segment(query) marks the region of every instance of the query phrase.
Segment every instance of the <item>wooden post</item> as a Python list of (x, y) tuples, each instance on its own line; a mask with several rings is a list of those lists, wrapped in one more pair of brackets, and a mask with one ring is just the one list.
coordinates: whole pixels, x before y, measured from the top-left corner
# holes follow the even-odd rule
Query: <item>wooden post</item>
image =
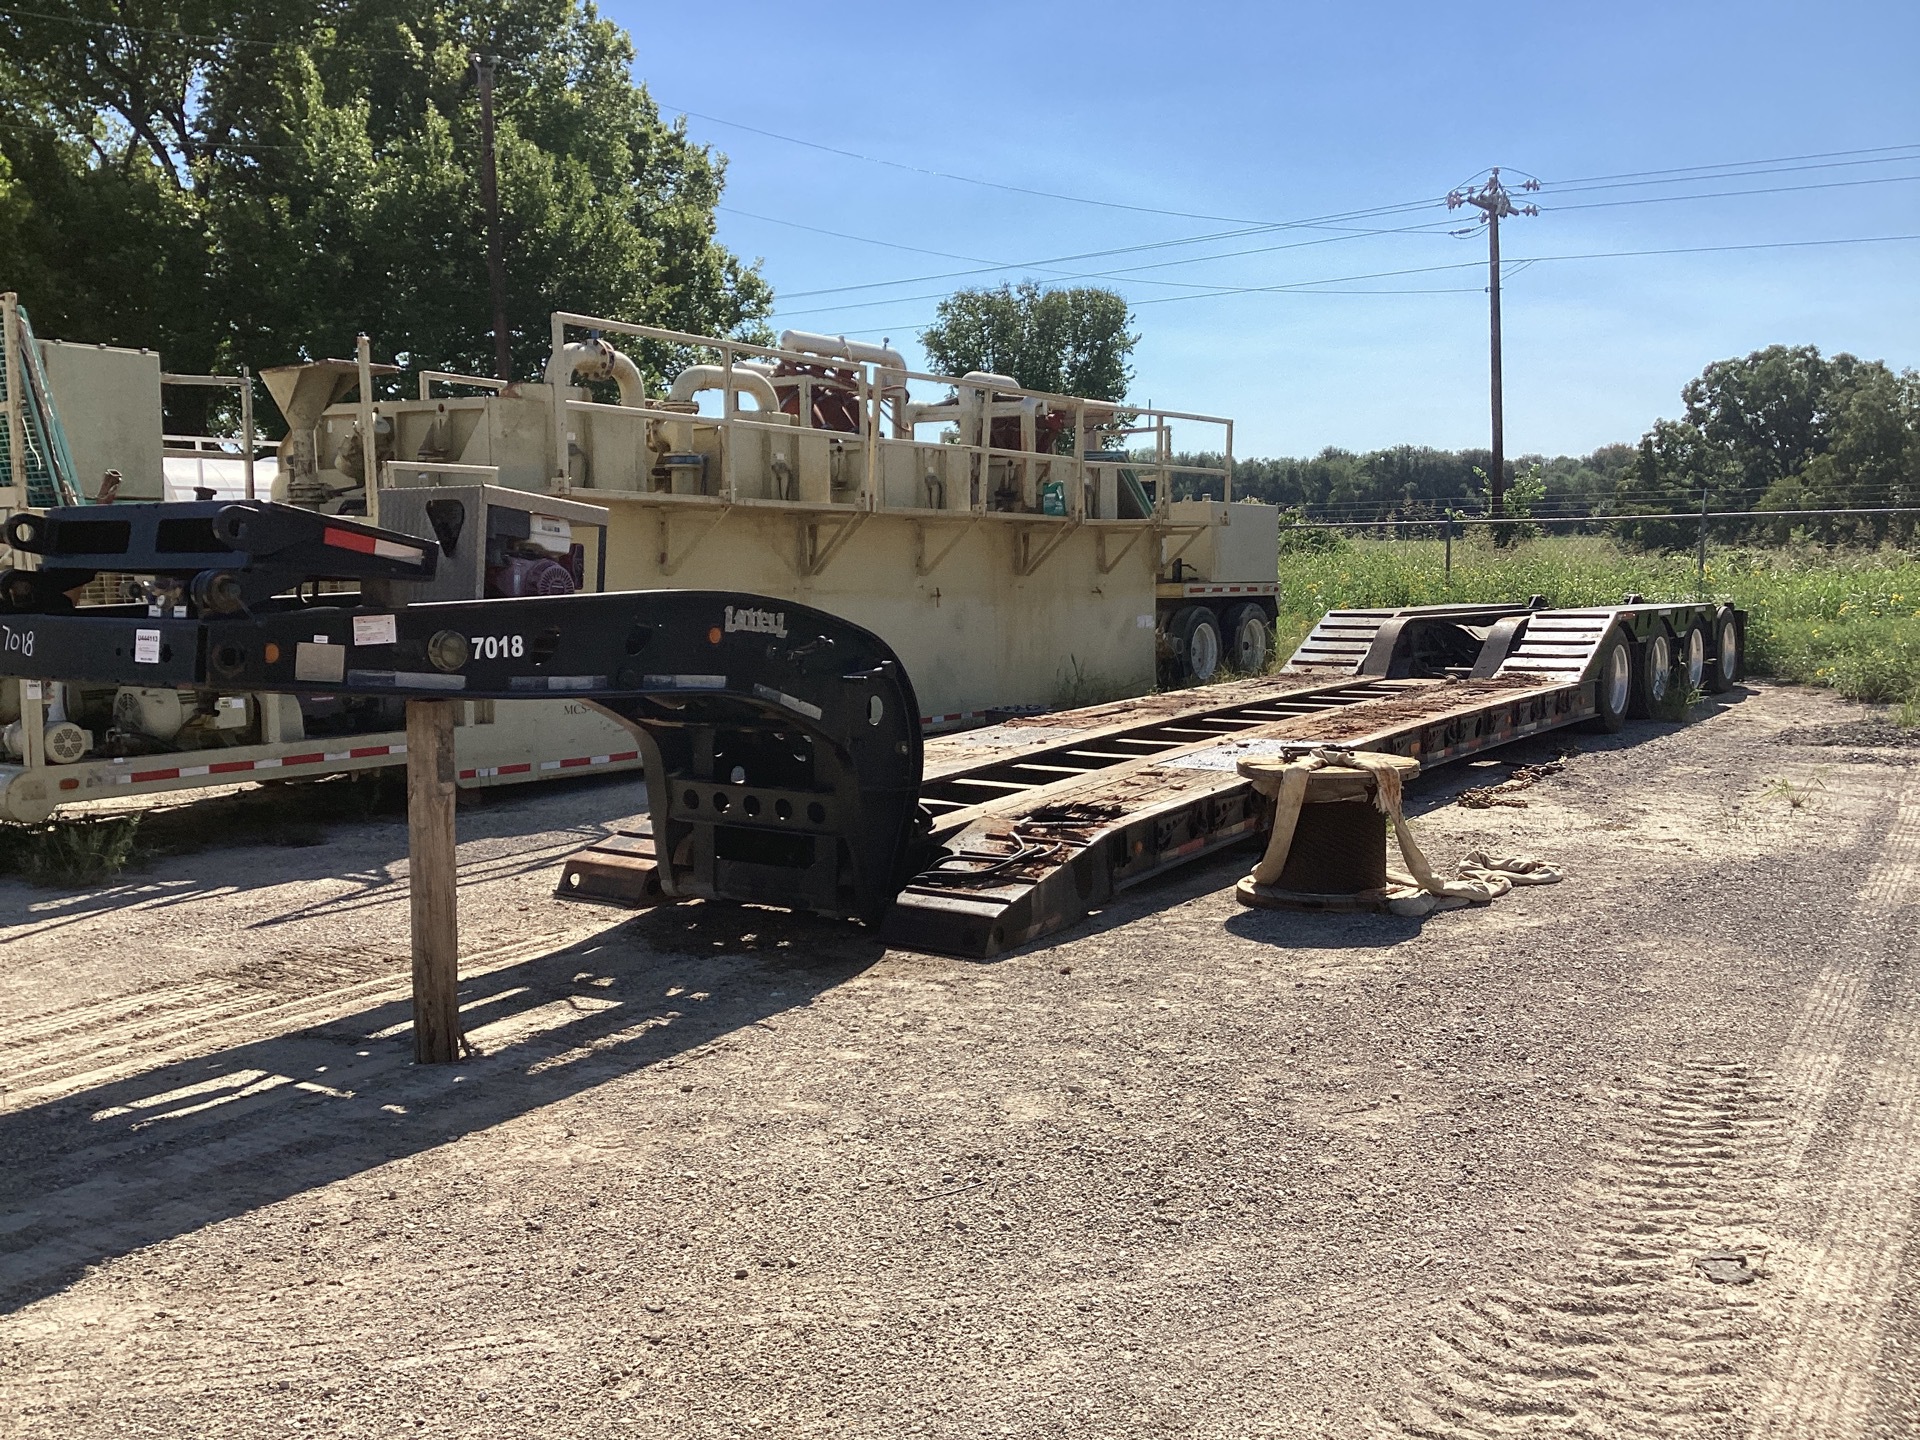
[(410, 700), (406, 703), (408, 772), (409, 870), (415, 1059), (417, 1063), (451, 1063), (458, 1058), (461, 1037), (457, 993), (458, 938), (456, 900), (454, 700)]

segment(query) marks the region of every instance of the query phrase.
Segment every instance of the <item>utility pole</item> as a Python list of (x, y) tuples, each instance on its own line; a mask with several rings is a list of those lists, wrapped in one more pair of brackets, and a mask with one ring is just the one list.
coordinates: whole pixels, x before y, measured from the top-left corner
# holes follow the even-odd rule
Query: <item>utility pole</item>
[[(1483, 187), (1453, 191), (1446, 199), (1450, 210), (1469, 204), (1481, 210), (1489, 241), (1490, 353), (1491, 387), (1491, 438), (1492, 460), (1489, 482), (1489, 506), (1493, 517), (1503, 516), (1506, 485), (1504, 443), (1501, 294), (1499, 222), (1504, 217), (1539, 215), (1537, 205), (1514, 206), (1510, 192), (1501, 184), (1499, 168), (1494, 167)], [(1539, 181), (1530, 178), (1520, 187), (1525, 191), (1538, 191)]]
[(481, 156), (480, 187), (487, 228), (487, 259), (497, 379), (511, 380), (511, 350), (506, 315), (506, 285), (503, 242), (498, 199), (494, 113), (493, 106), (495, 57), (476, 54), (472, 57), (478, 81), (481, 124)]

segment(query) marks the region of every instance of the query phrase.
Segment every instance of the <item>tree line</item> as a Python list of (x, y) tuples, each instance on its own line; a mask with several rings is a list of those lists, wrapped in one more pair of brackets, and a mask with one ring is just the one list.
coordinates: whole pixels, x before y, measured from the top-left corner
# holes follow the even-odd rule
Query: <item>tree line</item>
[[(1611, 444), (1581, 456), (1523, 456), (1509, 463), (1509, 513), (1518, 516), (1649, 516), (1698, 511), (1704, 503), (1715, 511), (1885, 510), (1920, 506), (1920, 373), (1840, 353), (1827, 358), (1815, 347), (1778, 345), (1712, 364), (1682, 388), (1680, 418), (1658, 420), (1637, 444)], [(1305, 518), (1335, 521), (1437, 520), (1451, 514), (1485, 514), (1490, 451), (1399, 446), (1364, 452), (1329, 448), (1310, 458), (1237, 459), (1233, 481), (1235, 497), (1276, 504)], [(1813, 523), (1815, 529), (1842, 539), (1907, 538), (1920, 516), (1875, 516)], [(1614, 527), (1644, 545), (1690, 544), (1698, 529), (1689, 521), (1643, 520)], [(1176, 476), (1175, 495), (1219, 495), (1219, 481)], [(1175, 464), (1219, 464), (1219, 457), (1194, 455)], [(1785, 519), (1752, 528), (1785, 530)]]

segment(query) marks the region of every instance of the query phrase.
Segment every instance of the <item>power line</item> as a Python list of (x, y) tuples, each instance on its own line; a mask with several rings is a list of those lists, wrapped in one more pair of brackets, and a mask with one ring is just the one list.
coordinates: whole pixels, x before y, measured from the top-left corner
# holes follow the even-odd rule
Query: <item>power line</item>
[[(1013, 270), (1047, 271), (1058, 261), (996, 262), (985, 258), (930, 249), (759, 214), (720, 203), (715, 209), (726, 213), (823, 236), (908, 252), (971, 262), (985, 268), (961, 274), (981, 274)], [(1388, 235), (1413, 233), (1449, 223), (1442, 220), (1417, 226), (1352, 231), (1319, 239), (1163, 263), (1177, 265)], [(898, 282), (871, 282), (857, 285), (791, 293), (786, 298), (795, 299), (911, 283), (905, 280)], [(1145, 265), (1113, 270), (1085, 273), (1053, 271), (1057, 278), (1071, 280), (1103, 279), (1161, 266)], [(1196, 289), (1211, 288), (1211, 283), (1141, 279), (1137, 283)], [(1158, 247), (1178, 242), (1155, 242), (1156, 247), (1126, 247), (1125, 251)]]
[(1555, 205), (1543, 204), (1540, 209), (1554, 212), (1595, 208), (1613, 208), (1635, 205), (1670, 203), (1695, 200), (1786, 193), (1898, 183), (1920, 180), (1920, 174), (1901, 176), (1885, 176), (1843, 181), (1823, 182), (1803, 185), (1763, 187), (1747, 190), (1708, 192), (1690, 195), (1666, 196), (1647, 196), (1618, 200)]
[[(1409, 202), (1400, 206), (1382, 207), (1370, 212), (1355, 212), (1238, 231), (1065, 256), (1018, 265), (994, 266), (976, 270), (933, 274), (787, 293), (788, 300), (857, 292), (941, 280), (969, 278), (1008, 269), (1039, 269), (1049, 265), (1155, 249), (1168, 248), (1289, 228), (1309, 228), (1339, 219), (1364, 218), (1422, 208), (1431, 202)], [(1920, 175), (1886, 176), (1811, 185), (1759, 187), (1747, 190), (1710, 192), (1673, 196), (1646, 196), (1617, 200), (1541, 206), (1542, 210), (1564, 211), (1592, 208), (1609, 208), (1780, 193), (1794, 193), (1805, 190), (1905, 183), (1920, 180)], [(1310, 241), (1280, 246), (1262, 247), (1216, 256), (1198, 256), (1146, 266), (1112, 270), (1075, 278), (1112, 278), (1148, 268), (1168, 268), (1323, 243), (1327, 241)], [(1165, 297), (1165, 300), (1292, 289), (1292, 284), (1275, 287), (1218, 287), (1193, 296)], [(1690, 247), (1668, 251), (1609, 252), (1622, 255), (1633, 254), (1690, 253), (1715, 249), (1772, 248), (1735, 246), (1731, 247)], [(1414, 226), (1368, 233), (1382, 234), (1413, 233), (1428, 226)], [(1383, 278), (1388, 275), (1426, 273), (1418, 270), (1390, 272), (1353, 278)], [(833, 307), (840, 309), (873, 308), (884, 301)], [(924, 298), (943, 298), (936, 295), (894, 298), (901, 303)], [(1572, 258), (1603, 258), (1597, 255), (1574, 257), (1538, 257), (1545, 259)], [(1341, 283), (1334, 279), (1301, 284)], [(1161, 299), (1140, 302), (1144, 304), (1165, 303)], [(1463, 268), (1458, 266), (1432, 267), (1436, 269)], [(1803, 242), (1808, 243), (1855, 243), (1851, 242)], [(804, 313), (821, 313), (817, 308)]]
[(1710, 170), (1731, 170), (1750, 166), (1784, 164), (1809, 160), (1836, 159), (1920, 148), (1920, 142), (1905, 144), (1762, 158), (1749, 161), (1722, 162), (1715, 164), (1569, 178), (1555, 182), (1542, 182), (1543, 186), (1550, 185), (1560, 186), (1601, 181), (1628, 180), (1654, 176), (1677, 175)]
[(1169, 217), (1248, 225), (1262, 225), (1270, 222), (1240, 217), (1193, 212), (1071, 195), (950, 172), (866, 154), (673, 105), (667, 106), (686, 116), (837, 156), (917, 174), (1017, 194), (1088, 206)]
[[(1835, 238), (1810, 240), (1660, 248), (1521, 257), (1507, 262), (1512, 267), (1552, 262), (1801, 248), (1844, 245), (1920, 241), (1920, 234)], [(1216, 295), (1271, 293), (1300, 293), (1299, 286), (1340, 284), (1348, 280), (1364, 280), (1478, 267), (1483, 262), (1471, 261), (1439, 266), (1421, 267), (1273, 286), (1225, 287), (1210, 293)], [(1170, 303), (1177, 300), (1210, 298), (1206, 295), (1157, 298), (1133, 303), (1140, 305)]]
[[(1417, 267), (1264, 286), (1220, 287), (1201, 294), (1164, 297), (1129, 302), (1134, 307), (1247, 294), (1286, 294), (1303, 295), (1483, 293), (1485, 287), (1475, 286), (1452, 289), (1327, 290), (1312, 288), (1371, 280), (1476, 268), (1485, 262), (1476, 260), (1436, 266)], [(1828, 238), (1809, 240), (1659, 248), (1520, 257), (1506, 261), (1503, 273), (1509, 276), (1535, 264), (1614, 258), (1637, 258), (1690, 254), (1723, 253), (1920, 241), (1920, 234)], [(828, 313), (947, 298), (943, 292), (777, 314), (771, 318)]]
[(1900, 147), (1900, 153), (1884, 155), (1874, 158), (1732, 170), (1710, 175), (1687, 174), (1662, 178), (1583, 184), (1572, 182), (1541, 182), (1542, 193), (1587, 193), (1603, 190), (1742, 179), (1778, 174), (1801, 173), (1867, 166), (1907, 163), (1920, 159), (1920, 146)]
[(1035, 268), (1050, 265), (1160, 250), (1292, 229), (1319, 228), (1344, 220), (1366, 219), (1427, 208), (1441, 203), (1441, 196), (1431, 199), (1291, 221), (1257, 225), (1235, 230), (1076, 253), (1010, 265), (994, 265), (983, 269), (938, 273), (789, 293), (788, 299), (813, 298), (820, 295), (839, 294), (974, 276), (1006, 269)]
[[(1078, 272), (1058, 273), (1061, 279), (1092, 280), (1137, 276), (1139, 271), (1208, 262), (1388, 235), (1411, 234), (1443, 227), (1451, 222), (1442, 220), (1413, 226), (1358, 230), (1306, 241), (1299, 241), (1171, 261), (1082, 273)], [(790, 300), (859, 292), (936, 279), (968, 277), (1012, 270), (1045, 271), (1055, 265), (1078, 259), (1090, 259), (1157, 249), (1188, 243), (1199, 243), (1208, 237), (1195, 237), (1188, 241), (1165, 241), (1037, 261), (992, 264), (982, 261), (982, 269), (892, 281), (870, 282), (787, 293), (784, 298)], [(909, 250), (916, 248), (769, 218), (755, 217), (835, 237)], [(1134, 283), (1161, 285), (1187, 289), (1210, 289), (1214, 282), (1187, 282), (1137, 278)], [(894, 297), (902, 301), (915, 297)]]

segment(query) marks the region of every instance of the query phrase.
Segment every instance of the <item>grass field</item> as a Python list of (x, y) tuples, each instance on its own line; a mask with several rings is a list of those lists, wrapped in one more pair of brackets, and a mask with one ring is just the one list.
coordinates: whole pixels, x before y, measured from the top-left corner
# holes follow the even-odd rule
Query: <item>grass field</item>
[[(1909, 724), (1920, 718), (1920, 554), (1894, 550), (1830, 553), (1816, 547), (1709, 551), (1704, 596), (1730, 599), (1750, 612), (1748, 671), (1832, 688), (1852, 699), (1903, 703)], [(1287, 655), (1325, 610), (1546, 596), (1548, 603), (1563, 607), (1617, 603), (1630, 591), (1658, 601), (1700, 597), (1695, 556), (1629, 552), (1600, 537), (1555, 537), (1521, 542), (1503, 551), (1477, 537), (1454, 543), (1450, 585), (1440, 541), (1344, 541), (1327, 550), (1293, 550), (1281, 556), (1278, 652)]]

